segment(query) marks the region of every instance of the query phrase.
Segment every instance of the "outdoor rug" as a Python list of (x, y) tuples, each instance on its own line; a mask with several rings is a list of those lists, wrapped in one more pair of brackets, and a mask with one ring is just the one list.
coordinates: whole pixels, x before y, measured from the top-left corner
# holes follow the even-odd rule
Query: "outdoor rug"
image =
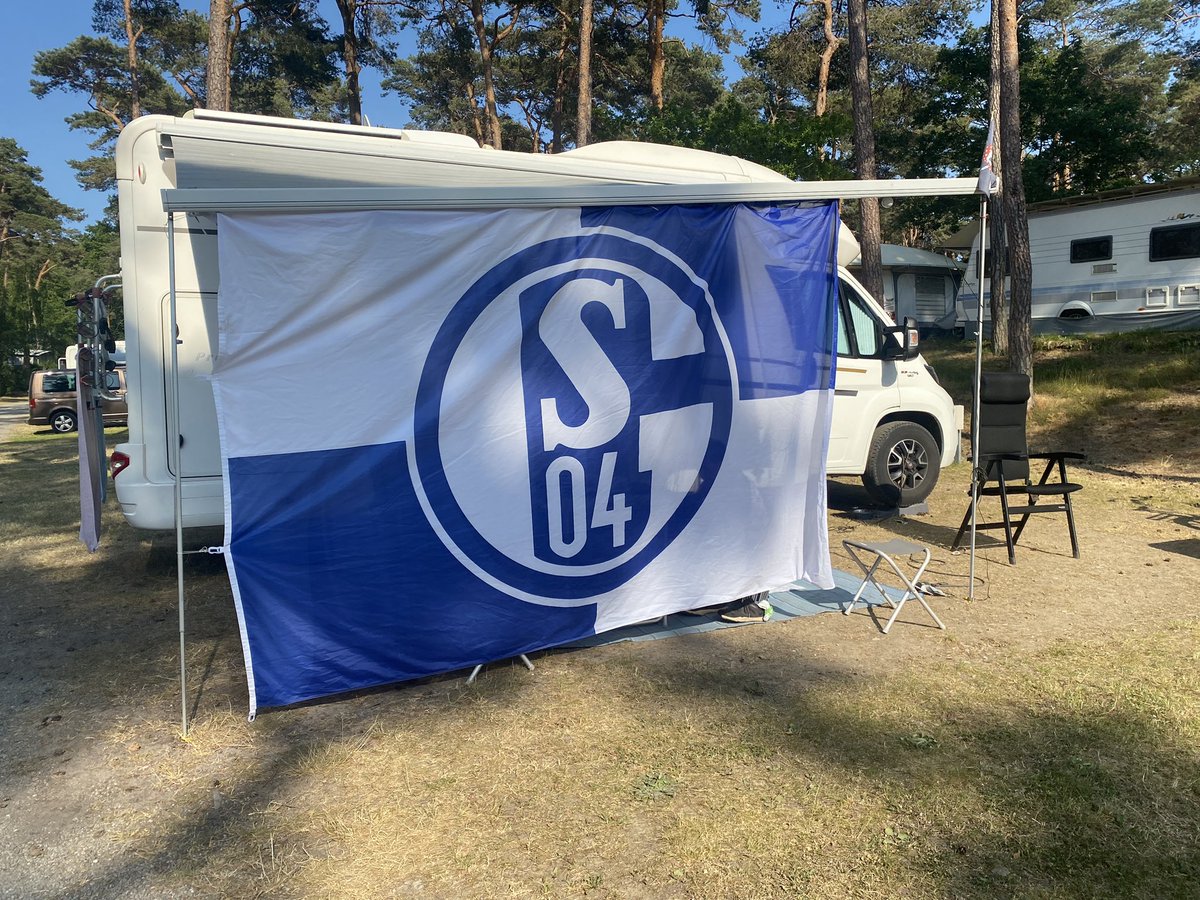
[[(862, 577), (834, 569), (833, 574), (835, 588), (823, 589), (804, 581), (798, 581), (778, 591), (771, 592), (769, 598), (775, 613), (768, 622), (728, 623), (720, 620), (715, 612), (704, 616), (676, 613), (660, 619), (616, 629), (563, 645), (567, 648), (592, 647), (625, 641), (645, 641), (748, 625), (777, 623), (799, 617), (841, 611), (848, 604), (861, 583)], [(868, 589), (865, 599), (874, 605), (880, 601), (875, 591)], [(902, 590), (887, 588), (889, 595), (898, 600), (902, 595)]]

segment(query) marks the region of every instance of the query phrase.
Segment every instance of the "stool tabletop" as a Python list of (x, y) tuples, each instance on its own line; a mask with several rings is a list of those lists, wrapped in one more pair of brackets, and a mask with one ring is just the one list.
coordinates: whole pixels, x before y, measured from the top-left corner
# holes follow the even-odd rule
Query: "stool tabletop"
[(846, 539), (843, 544), (878, 554), (895, 555), (907, 555), (927, 553), (928, 549), (924, 546), (898, 538), (882, 542), (871, 542)]

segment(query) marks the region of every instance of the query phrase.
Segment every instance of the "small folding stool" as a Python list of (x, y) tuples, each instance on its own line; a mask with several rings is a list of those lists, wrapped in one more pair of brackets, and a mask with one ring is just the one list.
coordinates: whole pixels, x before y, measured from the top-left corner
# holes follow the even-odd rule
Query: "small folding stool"
[[(917, 587), (931, 557), (930, 549), (898, 538), (877, 543), (849, 540), (842, 540), (846, 551), (864, 573), (863, 581), (843, 613), (849, 615), (854, 606), (861, 598), (868, 585), (873, 586), (882, 598), (895, 609), (882, 631), (886, 635), (907, 600), (915, 599), (924, 607), (940, 629), (946, 628), (925, 600), (923, 593)], [(898, 602), (889, 595), (875, 577), (876, 570), (885, 561), (905, 585), (905, 591)], [(911, 579), (893, 559), (893, 555), (913, 556), (923, 553), (923, 559)], [(875, 558), (869, 567), (863, 560), (870, 559), (872, 554)]]

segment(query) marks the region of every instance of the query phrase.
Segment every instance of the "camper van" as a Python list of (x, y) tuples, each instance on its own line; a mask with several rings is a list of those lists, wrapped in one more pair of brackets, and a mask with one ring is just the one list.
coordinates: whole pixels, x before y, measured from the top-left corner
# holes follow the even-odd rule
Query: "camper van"
[[(300, 190), (319, 199), (335, 188), (345, 194), (359, 190), (368, 204), (389, 188), (419, 187), (430, 194), (474, 188), (505, 191), (514, 206), (547, 187), (578, 193), (625, 185), (699, 185), (699, 193), (722, 184), (792, 183), (774, 171), (739, 159), (707, 152), (629, 142), (602, 143), (554, 155), (508, 152), (479, 147), (471, 138), (453, 134), (306, 122), (199, 110), (180, 118), (149, 116), (136, 119), (123, 130), (116, 150), (129, 394), (129, 441), (116, 446), (112, 459), (116, 493), (127, 521), (142, 529), (173, 528), (175, 476), (180, 475), (184, 527), (217, 525), (225, 521), (221, 458), (213, 393), (208, 378), (216, 352), (218, 279), (216, 215), (205, 212), (176, 213), (169, 228), (164, 197), (179, 191), (226, 197), (241, 191), (285, 200)], [(916, 329), (898, 328), (843, 267), (840, 271), (840, 320), (835, 400), (827, 472), (859, 476), (878, 499), (895, 504), (919, 503), (932, 490), (940, 468), (955, 459), (960, 444), (961, 406), (956, 408), (916, 349)], [(178, 348), (179, 446), (173, 446), (172, 343)], [(843, 264), (859, 253), (853, 238), (842, 225), (838, 261)], [(174, 270), (177, 331), (171, 330), (171, 274)], [(338, 399), (313, 397), (313, 417), (321, 405)], [(263, 402), (270, 402), (271, 384), (263, 384)]]
[[(1113, 332), (1140, 329), (1175, 329), (1200, 327), (1200, 177), (1163, 184), (1147, 184), (1080, 197), (1065, 198), (1030, 205), (1028, 213), (1032, 268), (1032, 322), (1035, 333)], [(958, 303), (956, 326), (974, 334), (978, 309), (978, 230), (960, 232), (971, 252)], [(983, 279), (985, 331), (989, 318), (989, 280)]]

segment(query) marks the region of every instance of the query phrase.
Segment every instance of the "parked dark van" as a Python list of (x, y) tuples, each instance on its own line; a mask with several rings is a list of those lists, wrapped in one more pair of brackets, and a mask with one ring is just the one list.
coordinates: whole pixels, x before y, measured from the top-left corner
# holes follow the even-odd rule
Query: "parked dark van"
[[(57, 433), (73, 433), (78, 427), (76, 372), (68, 370), (35, 371), (30, 378), (29, 397), (30, 410), (28, 425), (47, 425)], [(105, 426), (127, 424), (128, 414), (125, 373), (124, 368), (106, 373), (106, 389), (121, 396), (117, 401), (103, 400), (101, 406)]]

